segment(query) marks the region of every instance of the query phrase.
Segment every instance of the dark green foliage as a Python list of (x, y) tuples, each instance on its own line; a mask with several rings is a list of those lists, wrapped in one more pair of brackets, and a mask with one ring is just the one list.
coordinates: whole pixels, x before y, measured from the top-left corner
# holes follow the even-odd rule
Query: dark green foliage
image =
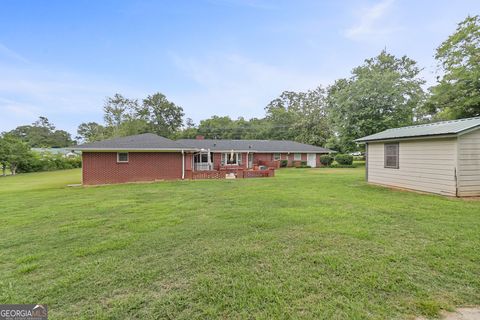
[(315, 89), (304, 92), (300, 92), (284, 91), (280, 96), (269, 103), (266, 108), (267, 133), (269, 139), (284, 140), (291, 140), (314, 145), (324, 146), (332, 133), (330, 123), (327, 117), (326, 108), (326, 92), (321, 86)]
[(353, 156), (348, 154), (338, 154), (335, 156), (335, 160), (338, 164), (343, 165), (352, 165), (353, 163)]
[(91, 142), (116, 137), (133, 135), (150, 132), (166, 137), (172, 138), (177, 136), (183, 121), (183, 109), (167, 99), (165, 95), (158, 93), (150, 95), (143, 99), (141, 105), (137, 99), (129, 99), (117, 93), (112, 97), (107, 98), (103, 108), (105, 125), (101, 125), (94, 122), (83, 123), (77, 128), (78, 138), (84, 142)]
[(2, 175), (6, 175), (6, 168), (8, 167), (12, 175), (15, 175), (18, 167), (24, 160), (29, 155), (30, 149), (26, 142), (23, 141), (19, 138), (14, 135), (10, 134), (4, 134), (0, 136), (0, 165), (2, 168)]
[(288, 160), (280, 160), (280, 167), (287, 167), (288, 165)]
[(171, 137), (182, 127), (184, 112), (183, 114), (183, 109), (167, 99), (165, 95), (157, 92), (155, 94), (147, 96), (143, 101), (142, 105), (138, 107), (136, 114), (136, 119), (146, 121), (148, 131), (166, 137)]
[(302, 164), (296, 167), (297, 168), (311, 168), (311, 166), (304, 164)]
[(87, 123), (83, 123), (78, 126), (77, 132), (78, 136), (77, 138), (83, 142), (89, 142), (98, 141), (106, 139), (112, 135), (107, 128), (95, 122), (89, 122)]
[(320, 156), (320, 163), (325, 166), (329, 166), (333, 163), (334, 159), (335, 158), (330, 155), (324, 155)]
[(18, 167), (18, 171), (23, 173), (30, 172), (51, 171), (58, 170), (80, 168), (81, 166), (81, 156), (69, 157), (65, 157), (61, 154), (54, 154), (47, 152), (40, 153), (34, 152), (29, 152), (27, 156), (19, 163)]
[(443, 76), (439, 79), (438, 84), (430, 89), (431, 96), (425, 107), (426, 112), (440, 119), (456, 119), (469, 117), (480, 116), (480, 15), (469, 16), (459, 24), (455, 32), (437, 48), (435, 57), (438, 61)]
[(26, 125), (20, 126), (9, 132), (9, 134), (27, 143), (31, 147), (35, 147), (58, 148), (70, 146), (74, 144), (70, 134), (63, 130), (56, 130), (54, 125), (50, 123), (46, 117), (38, 117), (40, 118), (31, 125)]
[(354, 151), (358, 149), (354, 141), (355, 139), (391, 128), (412, 124), (417, 106), (424, 100), (424, 93), (422, 87), (425, 81), (419, 77), (420, 69), (415, 61), (405, 56), (398, 58), (383, 50), (378, 56), (365, 60), (364, 64), (353, 69), (351, 78), (337, 80), (334, 84), (328, 88), (328, 96), (327, 100), (330, 120), (335, 124), (334, 128), (338, 135), (329, 139), (329, 145), (340, 146), (335, 150), (345, 152)]

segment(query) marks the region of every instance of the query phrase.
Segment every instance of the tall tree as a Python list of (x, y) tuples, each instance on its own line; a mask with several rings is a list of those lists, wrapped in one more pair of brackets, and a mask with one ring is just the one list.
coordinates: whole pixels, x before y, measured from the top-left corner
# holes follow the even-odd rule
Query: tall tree
[(234, 139), (235, 134), (233, 129), (235, 125), (233, 120), (228, 116), (212, 116), (211, 118), (205, 119), (200, 121), (198, 128), (198, 134), (202, 135), (206, 138), (213, 139)]
[(342, 151), (352, 151), (356, 149), (356, 145), (353, 140), (357, 138), (375, 133), (390, 128), (412, 124), (419, 105), (425, 97), (422, 87), (425, 81), (419, 77), (420, 70), (415, 61), (405, 56), (398, 58), (383, 50), (378, 56), (365, 60), (364, 64), (353, 69), (351, 78), (338, 80), (328, 88), (328, 109), (329, 117), (335, 126), (336, 136), (336, 144), (341, 146)]
[(459, 24), (455, 32), (437, 48), (435, 58), (438, 60), (440, 69), (443, 71), (443, 77), (438, 77), (438, 84), (431, 88), (431, 96), (426, 106), (427, 113), (433, 114), (442, 119), (455, 119), (467, 117), (480, 116), (480, 15), (471, 17), (469, 16)]
[(6, 176), (6, 169), (8, 165), (8, 158), (10, 151), (10, 147), (3, 135), (1, 136), (0, 137), (0, 164), (2, 171), (2, 176)]
[(82, 123), (78, 126), (77, 133), (78, 134), (77, 138), (83, 142), (90, 142), (99, 141), (110, 137), (110, 133), (109, 133), (107, 128), (95, 122), (90, 122), (86, 123)]
[(15, 176), (17, 169), (18, 165), (25, 159), (27, 158), (30, 152), (30, 148), (27, 143), (26, 143), (17, 137), (11, 134), (3, 134), (0, 138), (0, 164), (2, 167), (3, 175), (5, 175), (5, 167), (9, 166), (11, 174)]
[(319, 86), (318, 88), (304, 92), (299, 92), (285, 91), (280, 96), (269, 103), (266, 108), (266, 119), (268, 123), (267, 127), (269, 132), (268, 137), (272, 139), (285, 140), (293, 140), (305, 143), (317, 145), (324, 145), (331, 134), (331, 130), (327, 119), (325, 90)]
[(180, 131), (179, 130), (175, 136), (175, 138), (180, 139), (178, 138), (188, 139), (195, 138), (198, 133), (198, 129), (197, 127), (191, 118), (187, 118), (185, 122), (184, 126)]
[(50, 147), (57, 148), (71, 146), (74, 142), (69, 133), (63, 130), (55, 130), (55, 126), (45, 117), (41, 117), (31, 125), (26, 125), (20, 126), (9, 132), (9, 133), (25, 142), (31, 147)]
[(138, 100), (134, 99), (129, 99), (117, 93), (112, 97), (108, 97), (105, 102), (103, 107), (104, 115), (104, 119), (106, 126), (112, 128), (112, 136), (121, 136), (121, 126), (123, 123), (132, 119), (134, 112), (139, 108)]
[(143, 100), (143, 105), (137, 107), (136, 117), (147, 122), (151, 131), (162, 136), (171, 137), (182, 127), (184, 112), (183, 114), (183, 109), (167, 99), (166, 96), (160, 93), (156, 93), (148, 96)]

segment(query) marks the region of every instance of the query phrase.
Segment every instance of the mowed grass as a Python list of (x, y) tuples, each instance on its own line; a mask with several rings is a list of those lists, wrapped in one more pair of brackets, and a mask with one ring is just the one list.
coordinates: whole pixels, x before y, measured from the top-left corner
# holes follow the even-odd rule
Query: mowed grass
[(66, 184), (80, 182), (80, 170), (74, 170), (22, 175), (0, 179), (0, 303), (47, 303), (51, 319), (116, 319), (120, 318), (157, 319), (214, 319), (288, 319), (292, 318), (329, 319), (408, 319), (418, 315), (433, 317), (442, 309), (451, 309), (458, 305), (480, 305), (480, 202), (391, 190), (365, 184), (363, 168), (353, 169), (279, 169), (275, 178), (205, 181), (181, 181), (82, 188), (68, 188)]

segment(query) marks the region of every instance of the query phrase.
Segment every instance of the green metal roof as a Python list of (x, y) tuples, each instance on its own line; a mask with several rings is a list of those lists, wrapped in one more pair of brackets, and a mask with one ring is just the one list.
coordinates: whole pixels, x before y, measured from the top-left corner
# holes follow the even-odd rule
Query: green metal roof
[(355, 140), (357, 142), (365, 142), (383, 140), (401, 139), (405, 138), (420, 137), (425, 137), (443, 135), (455, 135), (462, 132), (476, 127), (480, 127), (480, 117), (473, 117), (475, 118), (470, 118), (438, 122), (420, 125), (396, 128), (389, 129), (384, 131)]

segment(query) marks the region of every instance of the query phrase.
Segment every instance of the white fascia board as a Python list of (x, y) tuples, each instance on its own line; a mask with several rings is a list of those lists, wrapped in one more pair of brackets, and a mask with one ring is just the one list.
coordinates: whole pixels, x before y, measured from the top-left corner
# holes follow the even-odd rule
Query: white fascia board
[(195, 151), (199, 151), (199, 149), (183, 148), (72, 148), (71, 150), (87, 152), (143, 152), (141, 151), (148, 152), (170, 152)]

